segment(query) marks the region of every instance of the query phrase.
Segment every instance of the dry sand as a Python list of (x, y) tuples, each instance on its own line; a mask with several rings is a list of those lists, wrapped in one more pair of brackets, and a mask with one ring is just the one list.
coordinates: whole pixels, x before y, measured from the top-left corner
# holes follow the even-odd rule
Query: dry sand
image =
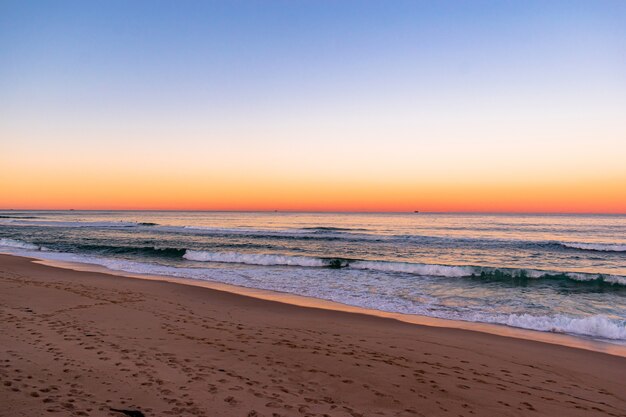
[(380, 317), (303, 307), (170, 282), (149, 281), (91, 272), (79, 272), (36, 264), (25, 258), (0, 255), (0, 416), (125, 416), (109, 409), (138, 410), (146, 416), (511, 416), (626, 416), (626, 358), (579, 349), (464, 330), (420, 326)]

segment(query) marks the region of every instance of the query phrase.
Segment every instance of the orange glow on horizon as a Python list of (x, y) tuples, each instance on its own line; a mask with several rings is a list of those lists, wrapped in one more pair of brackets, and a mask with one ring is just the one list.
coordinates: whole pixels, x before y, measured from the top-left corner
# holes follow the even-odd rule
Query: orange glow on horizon
[(193, 181), (182, 178), (126, 178), (120, 177), (94, 178), (87, 175), (64, 178), (62, 185), (58, 180), (44, 177), (1, 182), (0, 208), (5, 209), (165, 210), (250, 211), (296, 211), (399, 212), (497, 212), (562, 213), (626, 213), (626, 178), (600, 181), (578, 181), (543, 183), (485, 184), (356, 182), (347, 180), (327, 181), (256, 181), (241, 179), (227, 181), (211, 178)]

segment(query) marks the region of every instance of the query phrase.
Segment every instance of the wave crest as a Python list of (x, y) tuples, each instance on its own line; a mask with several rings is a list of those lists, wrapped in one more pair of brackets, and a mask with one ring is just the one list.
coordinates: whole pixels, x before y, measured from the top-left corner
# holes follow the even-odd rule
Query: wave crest
[(183, 257), (187, 260), (205, 262), (232, 263), (267, 266), (289, 266), (312, 267), (323, 267), (338, 268), (348, 266), (348, 261), (336, 258), (318, 258), (299, 256), (276, 255), (264, 254), (258, 254), (231, 252), (212, 252), (191, 250), (187, 250)]
[(0, 246), (14, 248), (18, 249), (33, 250), (40, 250), (41, 248), (40, 246), (29, 243), (19, 240), (12, 239), (6, 238), (0, 238)]
[(564, 242), (560, 242), (559, 244), (564, 247), (574, 249), (593, 251), (612, 252), (626, 252), (626, 244), (612, 244), (590, 243)]
[(106, 254), (118, 254), (123, 255), (130, 254), (174, 258), (180, 258), (185, 254), (186, 250), (184, 249), (169, 247), (147, 246), (132, 246), (110, 245), (82, 244), (78, 244), (75, 246), (81, 250)]
[(476, 272), (474, 267), (468, 266), (454, 266), (431, 264), (425, 264), (402, 262), (370, 261), (356, 261), (349, 264), (350, 268), (372, 270), (386, 272), (393, 272), (406, 273), (418, 275), (449, 277), (467, 277)]
[(546, 316), (535, 316), (528, 314), (513, 314), (508, 316), (496, 318), (488, 321), (514, 327), (550, 332), (573, 334), (617, 340), (622, 340), (626, 339), (626, 323), (620, 323), (616, 321), (600, 315), (596, 315), (582, 318), (577, 318), (564, 315)]
[(444, 265), (388, 261), (358, 260), (342, 258), (320, 258), (300, 256), (261, 254), (230, 252), (214, 252), (194, 250), (187, 250), (183, 256), (187, 260), (204, 262), (233, 263), (266, 266), (290, 266), (336, 268), (345, 268), (393, 273), (403, 273), (421, 276), (427, 276), (447, 278), (467, 278), (497, 280), (559, 279), (566, 279), (581, 282), (597, 282), (601, 284), (621, 285), (626, 286), (626, 277), (622, 276), (575, 272), (561, 272), (526, 269)]

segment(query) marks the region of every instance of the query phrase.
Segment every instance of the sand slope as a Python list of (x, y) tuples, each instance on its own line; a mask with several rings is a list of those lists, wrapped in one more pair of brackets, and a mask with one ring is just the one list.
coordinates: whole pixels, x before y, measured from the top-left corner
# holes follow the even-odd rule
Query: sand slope
[(139, 410), (147, 416), (497, 416), (626, 416), (626, 359), (600, 353), (461, 330), (424, 327), (371, 316), (299, 307), (191, 286), (119, 277), (98, 273), (70, 271), (31, 263), (27, 259), (0, 255), (0, 416), (124, 416), (110, 408)]

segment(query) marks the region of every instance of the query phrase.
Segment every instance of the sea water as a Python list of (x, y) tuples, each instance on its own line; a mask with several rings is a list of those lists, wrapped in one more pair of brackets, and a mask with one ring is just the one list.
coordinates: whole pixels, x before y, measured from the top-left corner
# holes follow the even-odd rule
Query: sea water
[(167, 212), (145, 211), (0, 211), (0, 251), (44, 259), (98, 264), (119, 271), (180, 277), (297, 294), (378, 310), (476, 322), (494, 323), (542, 331), (559, 332), (626, 345), (626, 215), (548, 215), (389, 213)]

